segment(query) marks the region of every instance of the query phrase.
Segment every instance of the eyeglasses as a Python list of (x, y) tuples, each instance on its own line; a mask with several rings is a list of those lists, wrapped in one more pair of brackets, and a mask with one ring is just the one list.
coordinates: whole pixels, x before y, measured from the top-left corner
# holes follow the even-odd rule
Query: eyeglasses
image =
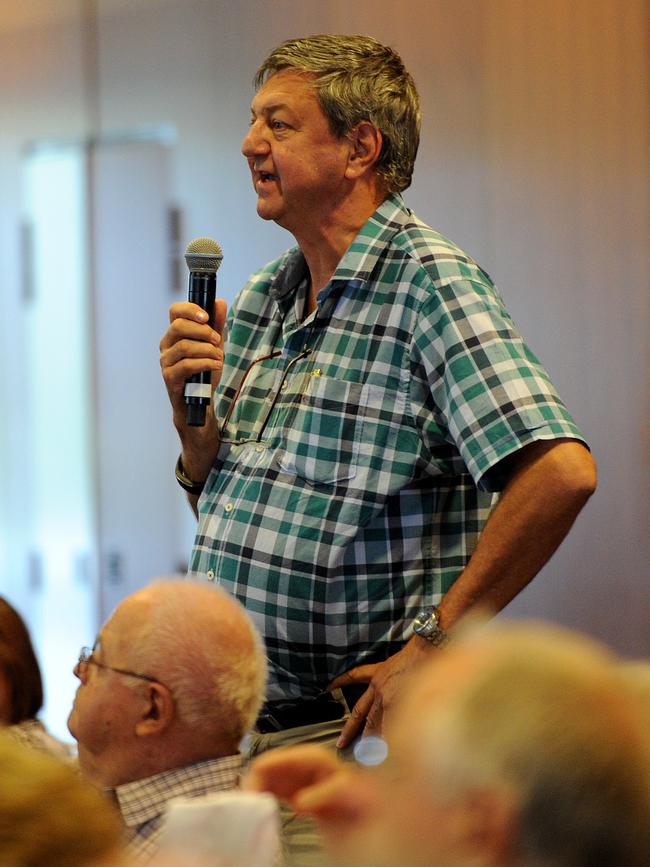
[(254, 428), (248, 436), (234, 436), (234, 431), (228, 431), (228, 425), (232, 420), (235, 407), (239, 406), (242, 418), (245, 410), (240, 407), (246, 401), (241, 399), (242, 391), (245, 383), (250, 383), (249, 396), (253, 398), (250, 403), (259, 405), (264, 401), (269, 399), (268, 391), (261, 389), (259, 394), (255, 394), (254, 380), (251, 386), (250, 380), (262, 370), (264, 363), (277, 358), (282, 355), (282, 351), (278, 350), (253, 360), (246, 369), (228, 409), (221, 426), (220, 443), (239, 445), (251, 442), (260, 442), (271, 415), (285, 386), (288, 375), (296, 363), (312, 354), (312, 349), (305, 346), (303, 350), (288, 362), (272, 397), (270, 405), (262, 419), (250, 420)]
[(94, 657), (94, 649), (86, 646), (81, 648), (77, 664), (75, 668), (75, 673), (81, 679), (85, 678), (89, 665), (92, 664), (99, 668), (108, 670), (154, 683), (161, 683), (158, 679), (148, 675), (138, 673), (131, 671), (106, 665), (97, 661)]

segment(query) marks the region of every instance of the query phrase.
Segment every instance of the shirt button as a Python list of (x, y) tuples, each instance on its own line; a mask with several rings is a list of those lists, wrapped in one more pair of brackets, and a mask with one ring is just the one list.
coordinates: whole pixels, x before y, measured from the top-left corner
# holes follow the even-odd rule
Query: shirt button
[(232, 503), (228, 503), (227, 505), (226, 503), (225, 510), (228, 514), (229, 513), (233, 510), (234, 507)]
[(213, 581), (214, 581), (215, 575), (214, 570), (211, 569), (206, 572), (208, 580)]

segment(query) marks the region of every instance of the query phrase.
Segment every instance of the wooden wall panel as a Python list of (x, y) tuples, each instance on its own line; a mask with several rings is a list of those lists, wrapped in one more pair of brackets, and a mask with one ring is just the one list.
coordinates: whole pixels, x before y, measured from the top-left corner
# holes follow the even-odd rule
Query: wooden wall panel
[(587, 434), (599, 464), (601, 487), (563, 548), (542, 575), (511, 608), (528, 614), (540, 613), (577, 625), (584, 622), (620, 647), (649, 649), (650, 606), (647, 584), (650, 559), (650, 511), (648, 507), (648, 429), (650, 289), (647, 240), (649, 202), (646, 3), (582, 0), (521, 3), (513, 0), (482, 3), (485, 39), (486, 167), (489, 183), (487, 220), (491, 223), (494, 261), (510, 307), (534, 348), (539, 352)]

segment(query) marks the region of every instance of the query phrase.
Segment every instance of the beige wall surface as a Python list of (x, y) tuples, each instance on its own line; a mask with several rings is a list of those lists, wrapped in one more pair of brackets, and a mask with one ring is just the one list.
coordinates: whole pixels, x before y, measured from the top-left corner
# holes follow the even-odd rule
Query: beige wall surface
[[(599, 465), (600, 487), (559, 552), (528, 589), (508, 608), (512, 614), (542, 617), (579, 627), (632, 654), (650, 654), (649, 359), (650, 303), (648, 247), (649, 167), (647, 0), (411, 0), (398, 4), (384, 0), (291, 1), (146, 0), (17, 4), (0, 0), (0, 391), (0, 399), (6, 407), (19, 366), (21, 340), (17, 286), (21, 279), (16, 232), (21, 203), (20, 159), (28, 141), (129, 133), (166, 126), (176, 130), (171, 186), (174, 202), (182, 208), (184, 238), (213, 234), (223, 245), (225, 256), (220, 275), (221, 290), (231, 299), (250, 272), (293, 242), (287, 234), (256, 219), (249, 177), (238, 147), (248, 122), (252, 72), (268, 50), (284, 38), (316, 32), (364, 32), (396, 46), (414, 75), (423, 99), (423, 136), (413, 185), (404, 197), (418, 215), (466, 248), (494, 276), (522, 333), (545, 364), (588, 439)], [(20, 483), (20, 431), (0, 429), (0, 477), (11, 496), (0, 503), (0, 523), (18, 534), (24, 509)], [(142, 346), (142, 354), (158, 352), (156, 346)]]

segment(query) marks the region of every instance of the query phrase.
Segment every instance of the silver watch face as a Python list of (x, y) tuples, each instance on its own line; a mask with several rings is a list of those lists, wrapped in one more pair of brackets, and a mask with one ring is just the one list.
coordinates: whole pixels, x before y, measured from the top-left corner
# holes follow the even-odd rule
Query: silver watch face
[(437, 617), (435, 611), (424, 609), (419, 612), (414, 621), (413, 627), (415, 632), (425, 637), (435, 631), (438, 626)]
[(438, 609), (434, 608), (429, 610), (425, 609), (419, 612), (413, 622), (413, 629), (416, 634), (432, 643), (435, 647), (444, 643), (448, 640), (446, 632), (439, 626), (437, 610)]

